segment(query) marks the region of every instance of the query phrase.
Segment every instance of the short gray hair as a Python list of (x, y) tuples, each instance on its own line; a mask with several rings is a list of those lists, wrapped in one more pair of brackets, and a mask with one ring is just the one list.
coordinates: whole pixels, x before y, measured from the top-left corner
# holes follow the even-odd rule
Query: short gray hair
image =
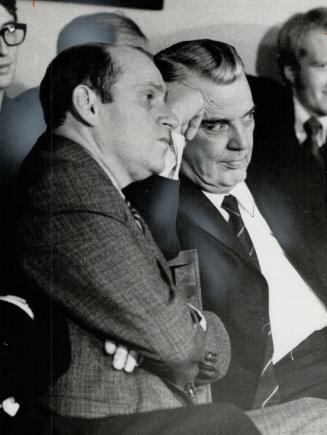
[(166, 82), (178, 81), (182, 81), (186, 80), (190, 73), (201, 78), (209, 79), (218, 84), (227, 84), (231, 83), (244, 74), (244, 64), (233, 46), (223, 42), (206, 39), (195, 40), (180, 42), (166, 49), (161, 51), (154, 56), (154, 60), (163, 77)]

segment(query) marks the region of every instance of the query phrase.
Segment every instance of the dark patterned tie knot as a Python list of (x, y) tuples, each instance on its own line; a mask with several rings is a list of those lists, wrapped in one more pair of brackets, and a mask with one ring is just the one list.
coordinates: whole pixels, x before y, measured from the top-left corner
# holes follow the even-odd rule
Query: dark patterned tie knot
[(240, 211), (239, 209), (237, 200), (235, 196), (231, 195), (226, 195), (223, 200), (222, 205), (223, 208), (227, 211), (235, 214), (239, 216), (240, 216)]
[(311, 117), (305, 122), (303, 126), (305, 131), (310, 138), (316, 137), (320, 132), (322, 128), (322, 125), (317, 118), (313, 117)]
[(323, 155), (319, 146), (319, 137), (322, 131), (322, 125), (317, 118), (312, 117), (302, 125), (304, 129), (307, 134), (307, 138), (303, 144), (304, 149), (308, 150), (318, 161), (321, 167), (324, 168), (325, 166), (325, 159)]
[(142, 218), (138, 211), (133, 207), (129, 201), (125, 200), (126, 204), (130, 210), (132, 214), (136, 224), (143, 234), (145, 234), (145, 229)]

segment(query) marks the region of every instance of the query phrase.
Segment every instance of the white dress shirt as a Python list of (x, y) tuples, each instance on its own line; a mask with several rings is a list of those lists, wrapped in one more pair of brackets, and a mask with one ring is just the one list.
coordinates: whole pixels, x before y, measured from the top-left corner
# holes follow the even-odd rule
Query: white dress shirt
[[(251, 193), (244, 182), (234, 187), (229, 193), (234, 195), (237, 199), (241, 215), (256, 251), (261, 270), (268, 283), (269, 291), (269, 311), (274, 349), (273, 362), (275, 363), (293, 349), (315, 331), (327, 327), (327, 311), (324, 305), (288, 260), (283, 250), (274, 236), (267, 223), (257, 208)], [(225, 195), (203, 192), (228, 222), (229, 214), (221, 206)]]
[[(294, 127), (296, 136), (300, 144), (301, 144), (307, 139), (307, 134), (304, 128), (304, 124), (313, 116), (301, 103), (296, 96), (293, 96), (294, 107), (295, 115), (295, 123)], [(317, 138), (318, 146), (320, 147), (326, 143), (327, 137), (327, 116), (323, 116), (321, 117), (315, 116), (317, 120), (321, 123), (322, 127), (322, 131), (320, 133)]]

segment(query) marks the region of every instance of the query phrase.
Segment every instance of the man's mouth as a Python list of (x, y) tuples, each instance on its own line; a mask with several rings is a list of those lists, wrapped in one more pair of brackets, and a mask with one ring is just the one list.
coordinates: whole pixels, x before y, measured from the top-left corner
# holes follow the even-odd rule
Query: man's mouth
[(0, 74), (6, 74), (10, 71), (11, 65), (12, 64), (6, 64), (4, 65), (0, 65)]
[(239, 169), (244, 167), (245, 165), (245, 158), (239, 160), (225, 161), (224, 163), (228, 168), (235, 169)]
[(168, 146), (171, 147), (171, 141), (167, 138), (160, 138), (159, 141), (164, 143)]

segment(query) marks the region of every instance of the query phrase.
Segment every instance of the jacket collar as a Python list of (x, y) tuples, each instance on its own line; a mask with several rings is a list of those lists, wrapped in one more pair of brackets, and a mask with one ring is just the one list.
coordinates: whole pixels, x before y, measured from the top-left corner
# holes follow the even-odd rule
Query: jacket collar
[[(211, 203), (198, 186), (185, 177), (181, 177), (180, 200), (180, 211), (185, 214), (200, 227), (216, 239), (240, 255), (243, 259), (246, 258), (244, 247), (237, 238), (225, 220), (213, 204)], [(249, 258), (249, 264), (252, 264)]]

